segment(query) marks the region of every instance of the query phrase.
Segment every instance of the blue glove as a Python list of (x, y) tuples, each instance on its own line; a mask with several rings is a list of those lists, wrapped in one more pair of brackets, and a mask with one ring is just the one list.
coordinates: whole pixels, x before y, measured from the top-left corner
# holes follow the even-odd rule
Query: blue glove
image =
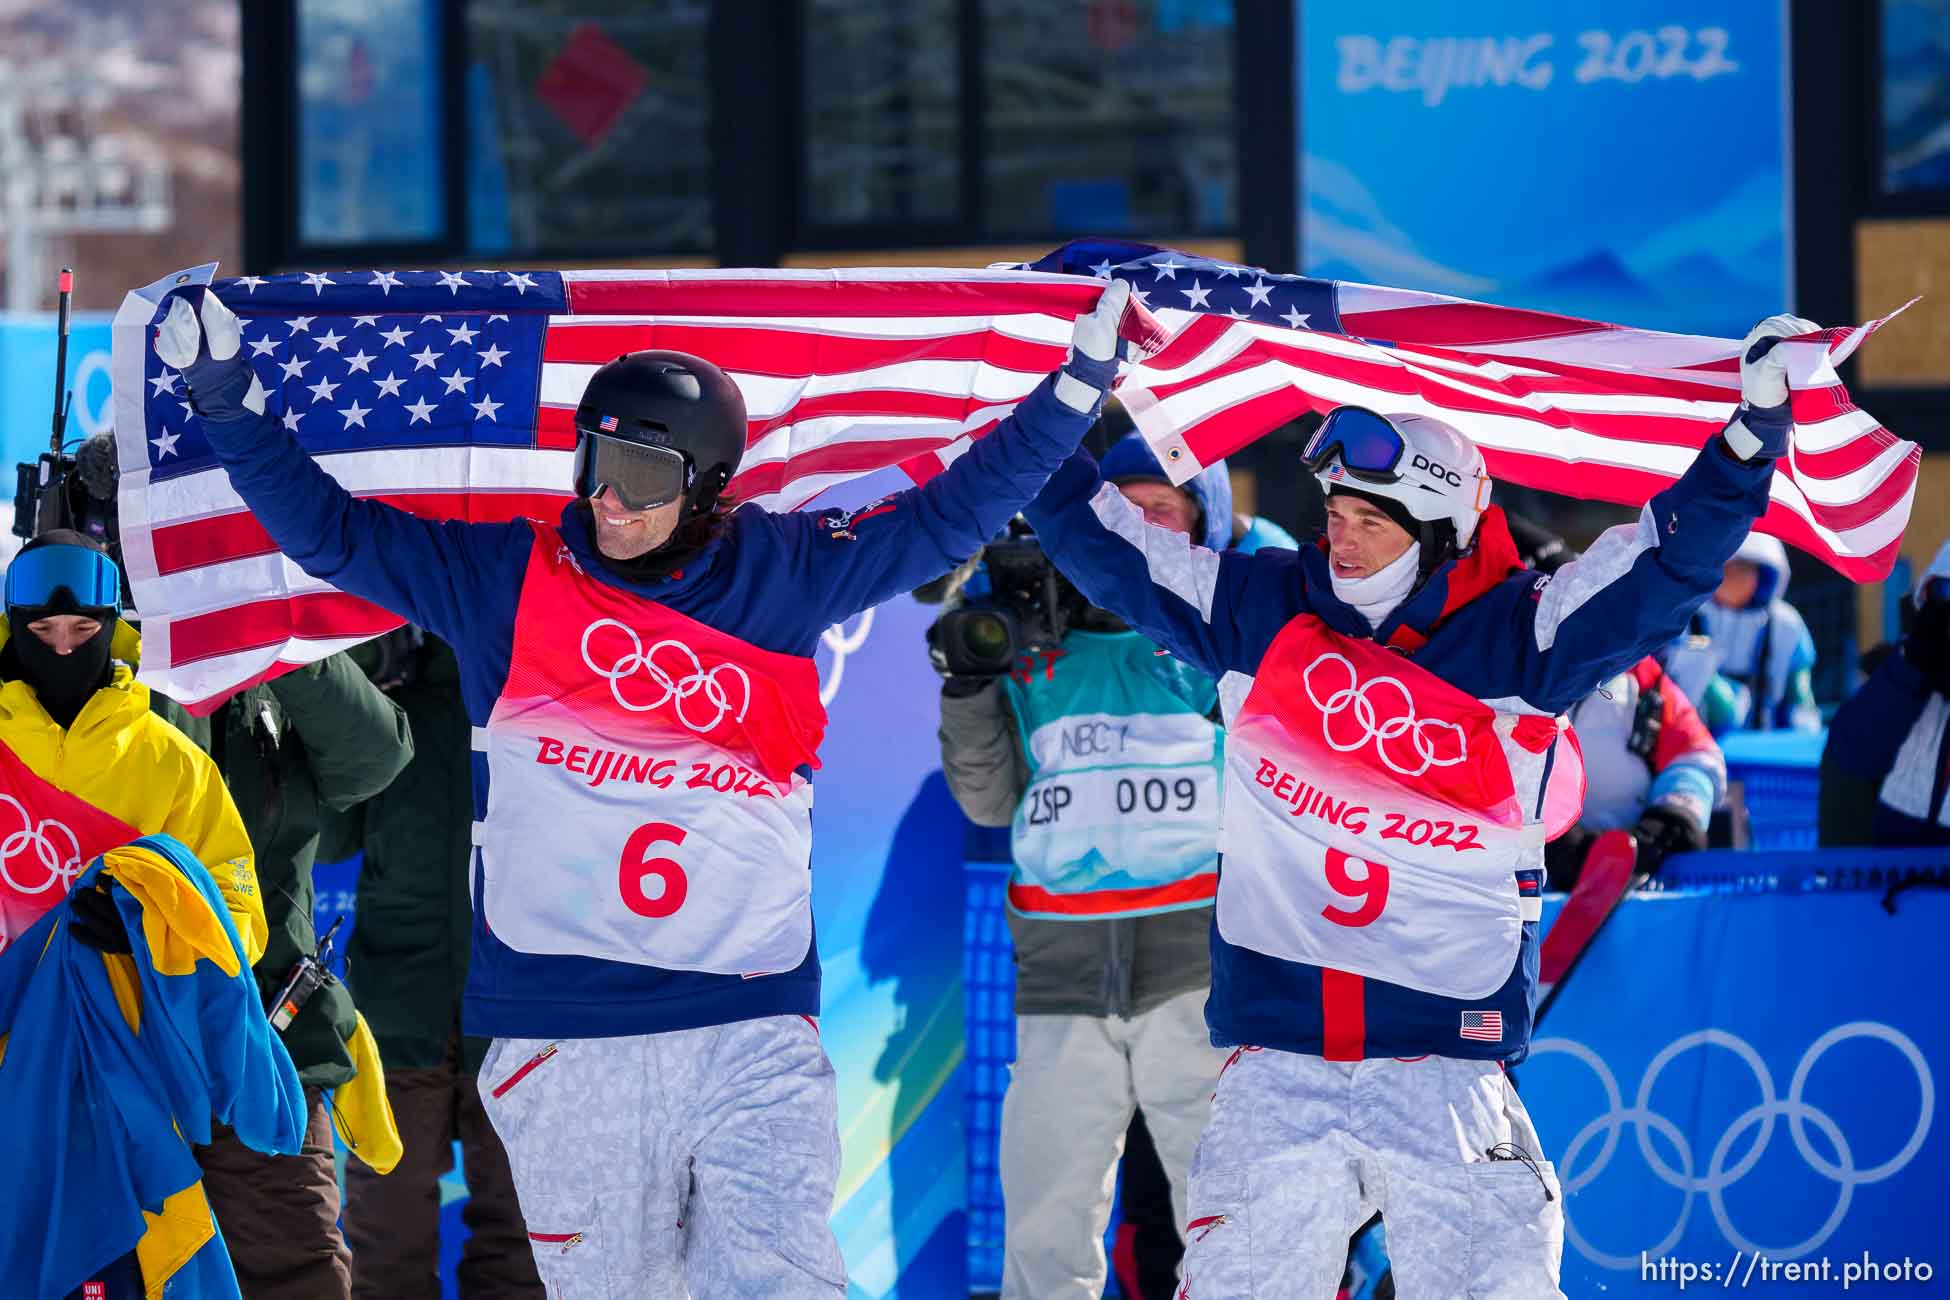
[(1819, 331), (1818, 324), (1783, 313), (1766, 319), (1756, 326), (1741, 344), (1742, 405), (1722, 434), (1731, 450), (1742, 461), (1775, 460), (1787, 454), (1792, 423), (1785, 354), (1777, 346), (1783, 338)]
[(173, 296), (165, 320), (158, 326), (154, 345), (161, 361), (182, 373), (193, 409), (204, 419), (233, 420), (243, 412), (263, 416), (268, 393), (241, 352), (241, 323), (211, 289), (190, 290), (201, 293), (200, 312), (186, 293)]

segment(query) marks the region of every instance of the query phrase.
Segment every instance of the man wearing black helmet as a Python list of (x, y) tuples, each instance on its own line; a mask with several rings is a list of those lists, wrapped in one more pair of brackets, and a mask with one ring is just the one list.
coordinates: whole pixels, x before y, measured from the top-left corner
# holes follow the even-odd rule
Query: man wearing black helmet
[(778, 515), (722, 502), (748, 427), (738, 389), (710, 362), (676, 353), (630, 354), (597, 370), (577, 410), (576, 500), (556, 522), (432, 523), (347, 494), (286, 435), (239, 345), (239, 323), (213, 294), (177, 298), (157, 335), (158, 354), (187, 380), (195, 409), (234, 486), (284, 552), (309, 572), (435, 632), (456, 649), (475, 740), (475, 937), (463, 1018), (465, 1030), (497, 1039), (481, 1073), (485, 1104), (507, 1147), (538, 1268), (550, 1291), (574, 1296), (833, 1297), (845, 1292), (844, 1265), (827, 1224), (839, 1163), (834, 1078), (817, 1036), (820, 978), (809, 903), (811, 777), (825, 720), (811, 654), (825, 627), (949, 570), (994, 535), (1081, 440), (1111, 382), (1128, 288), (1116, 284), (1076, 326), (1070, 360), (931, 483), (857, 511)]

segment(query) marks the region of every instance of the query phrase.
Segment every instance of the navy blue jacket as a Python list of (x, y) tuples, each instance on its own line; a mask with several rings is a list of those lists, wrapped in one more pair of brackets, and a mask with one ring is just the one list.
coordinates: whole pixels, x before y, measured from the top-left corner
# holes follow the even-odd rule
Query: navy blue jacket
[[(668, 580), (632, 584), (606, 570), (595, 548), (586, 511), (570, 505), (560, 518), (562, 537), (586, 573), (766, 650), (810, 658), (824, 628), (943, 574), (975, 552), (1030, 500), (1090, 427), (1096, 412), (1080, 413), (1055, 398), (1053, 378), (1039, 385), (1007, 419), (929, 483), (891, 498), (892, 508), (835, 515), (775, 514), (751, 507), (733, 511), (723, 534)], [(536, 531), (528, 520), (496, 524), (427, 521), (379, 503), (354, 499), (308, 457), (275, 416), (241, 414), (202, 422), (233, 484), (283, 552), (307, 572), (438, 634), (459, 656), (463, 700), (474, 727), (485, 726), (508, 676), (516, 615)], [(819, 1014), (820, 968), (815, 944), (794, 971), (753, 978), (668, 970), (591, 958), (527, 955), (501, 942), (482, 922), (478, 852), (474, 864), (475, 925), (462, 1019), (468, 1034), (498, 1037), (607, 1037), (686, 1029), (778, 1014)], [(1109, 389), (1115, 364), (1073, 355), (1066, 368), (1099, 392)], [(486, 814), (488, 776), (485, 754), (474, 753), (475, 818)]]
[[(1636, 524), (1610, 529), (1577, 561), (1547, 578), (1521, 568), (1499, 509), (1486, 514), (1470, 556), (1446, 562), (1377, 629), (1334, 595), (1324, 547), (1216, 553), (1144, 522), (1081, 452), (1055, 474), (1026, 515), (1052, 558), (1093, 603), (1114, 612), (1168, 650), (1217, 677), (1229, 722), (1274, 639), (1296, 615), (1313, 614), (1338, 633), (1389, 643), (1447, 682), (1503, 711), (1562, 714), (1605, 681), (1677, 634), (1721, 580), (1722, 567), (1766, 505), (1773, 462), (1740, 463), (1715, 439), (1677, 483), (1651, 499)], [(1526, 1052), (1537, 960), (1535, 921), (1528, 921), (1514, 969), (1499, 991), (1475, 1002), (1441, 997), (1372, 979), (1364, 981), (1362, 1056), (1405, 1056), (1425, 1053), (1515, 1061)], [(1322, 970), (1230, 944), (1220, 934), (1226, 900), (1222, 883), (1213, 936), (1213, 989), (1206, 1014), (1216, 1046), (1249, 1044), (1319, 1055), (1326, 1037)], [(1497, 1011), (1505, 1028), (1496, 1043), (1458, 1037), (1460, 1011)], [(1534, 896), (1541, 871), (1513, 862), (1519, 892)]]
[(1889, 653), (1874, 675), (1843, 704), (1831, 720), (1821, 766), (1821, 843), (1914, 847), (1950, 845), (1950, 698), (1938, 693), (1899, 648)]

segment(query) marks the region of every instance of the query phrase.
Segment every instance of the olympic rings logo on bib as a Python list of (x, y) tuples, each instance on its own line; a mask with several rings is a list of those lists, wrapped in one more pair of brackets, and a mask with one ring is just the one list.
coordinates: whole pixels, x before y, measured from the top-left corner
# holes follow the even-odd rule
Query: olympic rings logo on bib
[[(19, 820), (21, 827), (0, 837), (0, 880), (20, 894), (33, 895), (44, 893), (58, 882), (68, 885), (81, 873), (81, 850), (77, 837), (65, 824), (50, 818), (36, 822), (23, 804), (9, 795), (0, 794), (0, 803), (10, 807)], [(16, 879), (10, 867), (30, 850), (48, 877), (37, 885), (29, 886)], [(64, 845), (56, 842), (57, 834), (65, 842), (66, 856), (62, 856)]]
[[(735, 663), (723, 662), (707, 669), (694, 651), (682, 641), (670, 637), (656, 642), (646, 650), (636, 631), (618, 620), (606, 618), (590, 623), (581, 639), (581, 656), (587, 668), (607, 680), (617, 705), (633, 713), (651, 712), (674, 702), (673, 713), (687, 729), (703, 735), (713, 731), (728, 718), (742, 722), (751, 701), (751, 683), (746, 671)], [(631, 649), (604, 667), (591, 654), (591, 641), (599, 628), (613, 627), (628, 638)], [(640, 673), (662, 693), (645, 702), (629, 698), (623, 684)], [(687, 710), (687, 703), (700, 694), (714, 712), (708, 720), (699, 722)], [(721, 678), (722, 673), (736, 677), (739, 701), (734, 713), (731, 695)], [(676, 655), (680, 675), (673, 675), (656, 657), (663, 651), (667, 660)]]
[[(1372, 743), (1376, 754), (1389, 769), (1404, 777), (1420, 777), (1434, 767), (1449, 767), (1462, 763), (1467, 756), (1467, 735), (1459, 725), (1439, 719), (1420, 719), (1415, 715), (1414, 700), (1405, 684), (1396, 677), (1382, 676), (1362, 682), (1351, 660), (1337, 652), (1321, 653), (1301, 674), (1308, 697), (1321, 714), (1323, 740), (1337, 752), (1352, 752)], [(1400, 708), (1383, 721), (1370, 692), (1389, 686), (1400, 696)], [(1347, 679), (1323, 699), (1315, 678), (1325, 665), (1337, 665)], [(1334, 717), (1349, 713), (1362, 732), (1349, 742), (1336, 735)], [(1417, 765), (1411, 766), (1390, 752), (1390, 743), (1406, 737), (1412, 744)], [(1340, 672), (1328, 666), (1329, 678), (1338, 677)], [(1453, 753), (1447, 747), (1452, 738)]]

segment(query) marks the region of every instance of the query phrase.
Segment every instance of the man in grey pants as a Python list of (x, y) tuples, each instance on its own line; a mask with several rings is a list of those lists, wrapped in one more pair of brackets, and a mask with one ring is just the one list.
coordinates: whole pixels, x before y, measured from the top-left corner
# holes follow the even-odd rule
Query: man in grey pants
[[(1223, 746), (1213, 681), (1077, 598), (1075, 616), (1057, 654), (1039, 657), (1004, 678), (949, 677), (942, 691), (940, 737), (946, 778), (961, 808), (976, 823), (1013, 829), (1008, 918), (1016, 951), (1017, 1055), (1003, 1109), (1000, 1162), (1005, 1204), (1004, 1300), (1096, 1300), (1106, 1283), (1104, 1236), (1126, 1131), (1140, 1106), (1170, 1183), (1175, 1222), (1185, 1222), (1188, 1168), (1225, 1053), (1211, 1047), (1202, 1012), (1209, 983), (1210, 909), (1216, 883), (1219, 769)], [(1182, 489), (1172, 487), (1134, 434), (1111, 448), (1105, 471), (1153, 519), (1218, 549), (1254, 547), (1273, 526), (1235, 527), (1225, 467), (1213, 466)]]

